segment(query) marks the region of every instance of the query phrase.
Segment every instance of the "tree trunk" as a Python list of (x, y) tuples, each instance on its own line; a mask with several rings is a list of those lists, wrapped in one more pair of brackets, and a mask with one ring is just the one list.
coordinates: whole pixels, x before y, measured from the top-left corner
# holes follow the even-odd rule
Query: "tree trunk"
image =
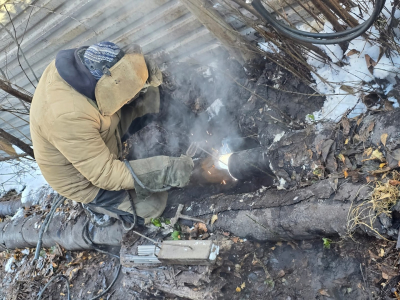
[(5, 139), (22, 150), (26, 153), (33, 158), (35, 158), (33, 149), (27, 144), (22, 141), (14, 136), (6, 132), (2, 129), (0, 129), (0, 137), (4, 138)]

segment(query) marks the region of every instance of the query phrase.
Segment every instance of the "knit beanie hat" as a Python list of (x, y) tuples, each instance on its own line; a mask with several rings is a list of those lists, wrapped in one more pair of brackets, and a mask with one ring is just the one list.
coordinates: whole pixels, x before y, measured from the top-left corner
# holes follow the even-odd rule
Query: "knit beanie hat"
[(124, 56), (124, 52), (115, 44), (111, 42), (101, 42), (87, 48), (84, 54), (84, 63), (96, 80), (99, 80), (104, 74), (111, 75), (109, 69), (113, 66)]

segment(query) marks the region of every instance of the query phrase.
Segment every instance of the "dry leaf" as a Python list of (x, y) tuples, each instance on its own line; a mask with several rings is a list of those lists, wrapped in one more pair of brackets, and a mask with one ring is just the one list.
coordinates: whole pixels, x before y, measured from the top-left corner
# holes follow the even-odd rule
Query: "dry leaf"
[(343, 128), (343, 133), (345, 136), (349, 135), (350, 131), (350, 126), (351, 128), (349, 120), (345, 117), (344, 118), (343, 117), (341, 121)]
[(345, 55), (349, 57), (350, 56), (355, 54), (359, 54), (361, 52), (355, 49), (352, 49)]
[(245, 282), (243, 282), (240, 287), (242, 290), (246, 287), (246, 286)]
[(350, 86), (346, 85), (342, 85), (341, 84), (340, 89), (350, 94), (354, 94), (355, 93), (354, 89)]
[(376, 175), (385, 173), (391, 170), (391, 168), (389, 167), (385, 167), (385, 168), (378, 170), (377, 170), (370, 172), (372, 175)]
[(385, 254), (384, 249), (381, 248), (380, 251), (379, 255), (380, 257), (384, 257)]
[(345, 162), (345, 156), (343, 154), (339, 154), (338, 157), (344, 164)]
[(347, 145), (349, 143), (349, 139), (346, 139), (345, 141), (345, 145)]
[(213, 225), (214, 224), (217, 219), (218, 221), (218, 216), (217, 215), (213, 215), (211, 219), (211, 225)]
[(372, 75), (373, 73), (374, 68), (377, 64), (377, 62), (375, 62), (368, 54), (365, 54), (365, 58), (368, 70), (369, 70)]
[(12, 156), (17, 155), (17, 154), (11, 143), (6, 140), (2, 138), (0, 138), (0, 150), (4, 151), (5, 152), (9, 155)]
[(327, 289), (320, 289), (319, 292), (321, 295), (328, 297), (330, 297), (329, 293), (328, 293)]
[(228, 232), (223, 232), (223, 235), (228, 237), (229, 235), (230, 237), (230, 233)]
[(368, 157), (372, 154), (373, 150), (372, 148), (369, 148), (365, 150), (363, 154), (363, 156)]
[(236, 292), (241, 292), (241, 288), (239, 287), (237, 287), (236, 290)]
[(281, 243), (280, 241), (276, 243), (276, 246), (280, 246), (278, 247), (282, 246), (282, 241)]
[(388, 137), (388, 135), (389, 134), (385, 133), (381, 135), (381, 141), (384, 146), (386, 146), (387, 139)]
[(195, 227), (197, 227), (199, 231), (206, 232), (207, 232), (207, 229), (206, 224), (199, 222), (200, 223), (196, 223)]
[(349, 176), (347, 170), (343, 170), (345, 171), (342, 173), (344, 173), (344, 177), (347, 178)]
[(239, 239), (239, 237), (232, 237), (231, 240), (235, 243), (237, 243)]
[(373, 151), (371, 157), (373, 159), (377, 159), (381, 161), (385, 160), (384, 159), (383, 154), (377, 149)]
[(389, 184), (395, 186), (396, 186), (400, 185), (400, 181), (396, 180), (389, 180)]
[(382, 278), (386, 280), (390, 278), (389, 277), (388, 274), (387, 274), (383, 272), (382, 273)]
[(385, 163), (381, 163), (379, 166), (381, 169), (387, 164)]

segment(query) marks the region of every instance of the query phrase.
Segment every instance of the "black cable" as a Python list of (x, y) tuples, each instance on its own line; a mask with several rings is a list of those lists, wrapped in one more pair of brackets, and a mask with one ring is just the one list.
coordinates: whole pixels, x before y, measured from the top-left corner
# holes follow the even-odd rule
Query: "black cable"
[(90, 219), (87, 219), (83, 226), (82, 231), (82, 238), (86, 244), (87, 244), (94, 250), (104, 254), (107, 254), (114, 257), (115, 258), (119, 259), (120, 258), (119, 256), (109, 252), (101, 249), (102, 248), (99, 248), (97, 244), (93, 242), (92, 238), (90, 236), (88, 225), (90, 221)]
[(134, 172), (133, 168), (127, 160), (124, 160), (124, 162), (131, 174), (134, 179), (139, 186), (146, 190), (147, 190), (153, 193), (157, 193), (167, 191), (171, 189), (173, 187), (169, 186), (164, 188), (158, 189), (152, 189), (145, 186), (137, 176)]
[(39, 233), (39, 236), (37, 244), (34, 258), (32, 262), (32, 265), (39, 258), (40, 252), (42, 245), (43, 236), (45, 232), (46, 232), (48, 228), (52, 218), (57, 208), (64, 202), (65, 199), (66, 198), (60, 195), (56, 197), (50, 210), (50, 211), (43, 222)]
[(279, 32), (291, 38), (304, 42), (315, 44), (336, 44), (349, 41), (361, 35), (367, 31), (378, 17), (384, 6), (386, 0), (377, 0), (374, 10), (369, 19), (363, 23), (351, 29), (346, 30), (342, 32), (334, 33), (312, 33), (298, 30), (291, 27), (279, 21), (266, 10), (262, 4), (260, 0), (253, 0), (252, 5), (261, 15), (265, 20), (269, 22), (271, 26)]
[(37, 300), (40, 300), (44, 292), (53, 281), (58, 278), (62, 278), (67, 282), (66, 287), (67, 285), (67, 299), (70, 300), (70, 286), (69, 279), (64, 275), (61, 274), (57, 275), (50, 280), (49, 281), (40, 292), (38, 296)]

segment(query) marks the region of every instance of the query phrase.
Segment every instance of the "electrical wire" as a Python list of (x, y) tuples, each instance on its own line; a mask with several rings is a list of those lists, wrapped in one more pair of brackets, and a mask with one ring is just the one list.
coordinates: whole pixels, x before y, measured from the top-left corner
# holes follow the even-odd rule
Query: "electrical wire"
[(365, 33), (370, 28), (381, 12), (385, 4), (386, 0), (377, 0), (373, 11), (370, 18), (362, 24), (350, 29), (341, 32), (333, 33), (313, 33), (295, 29), (279, 21), (270, 13), (265, 9), (260, 0), (253, 0), (252, 5), (257, 11), (274, 29), (290, 38), (300, 41), (315, 44), (336, 44), (349, 41)]
[(40, 252), (42, 245), (43, 236), (45, 232), (46, 232), (48, 228), (52, 218), (57, 208), (64, 202), (65, 199), (66, 198), (60, 195), (56, 197), (49, 213), (46, 217), (42, 224), (39, 234), (39, 238), (37, 244), (34, 258), (32, 262), (32, 265), (39, 258)]
[(41, 299), (44, 292), (53, 281), (60, 277), (61, 278), (65, 280), (67, 284), (66, 283), (67, 291), (67, 299), (70, 300), (70, 284), (68, 278), (64, 275), (60, 274), (55, 276), (44, 286), (44, 287), (40, 292), (38, 296), (37, 300), (40, 300)]
[(145, 186), (137, 176), (134, 171), (132, 167), (129, 162), (130, 161), (124, 160), (124, 162), (131, 174), (134, 179), (138, 185), (144, 189), (149, 191), (153, 193), (157, 193), (167, 191), (171, 189), (173, 187), (169, 186), (164, 188), (158, 189), (152, 189)]

